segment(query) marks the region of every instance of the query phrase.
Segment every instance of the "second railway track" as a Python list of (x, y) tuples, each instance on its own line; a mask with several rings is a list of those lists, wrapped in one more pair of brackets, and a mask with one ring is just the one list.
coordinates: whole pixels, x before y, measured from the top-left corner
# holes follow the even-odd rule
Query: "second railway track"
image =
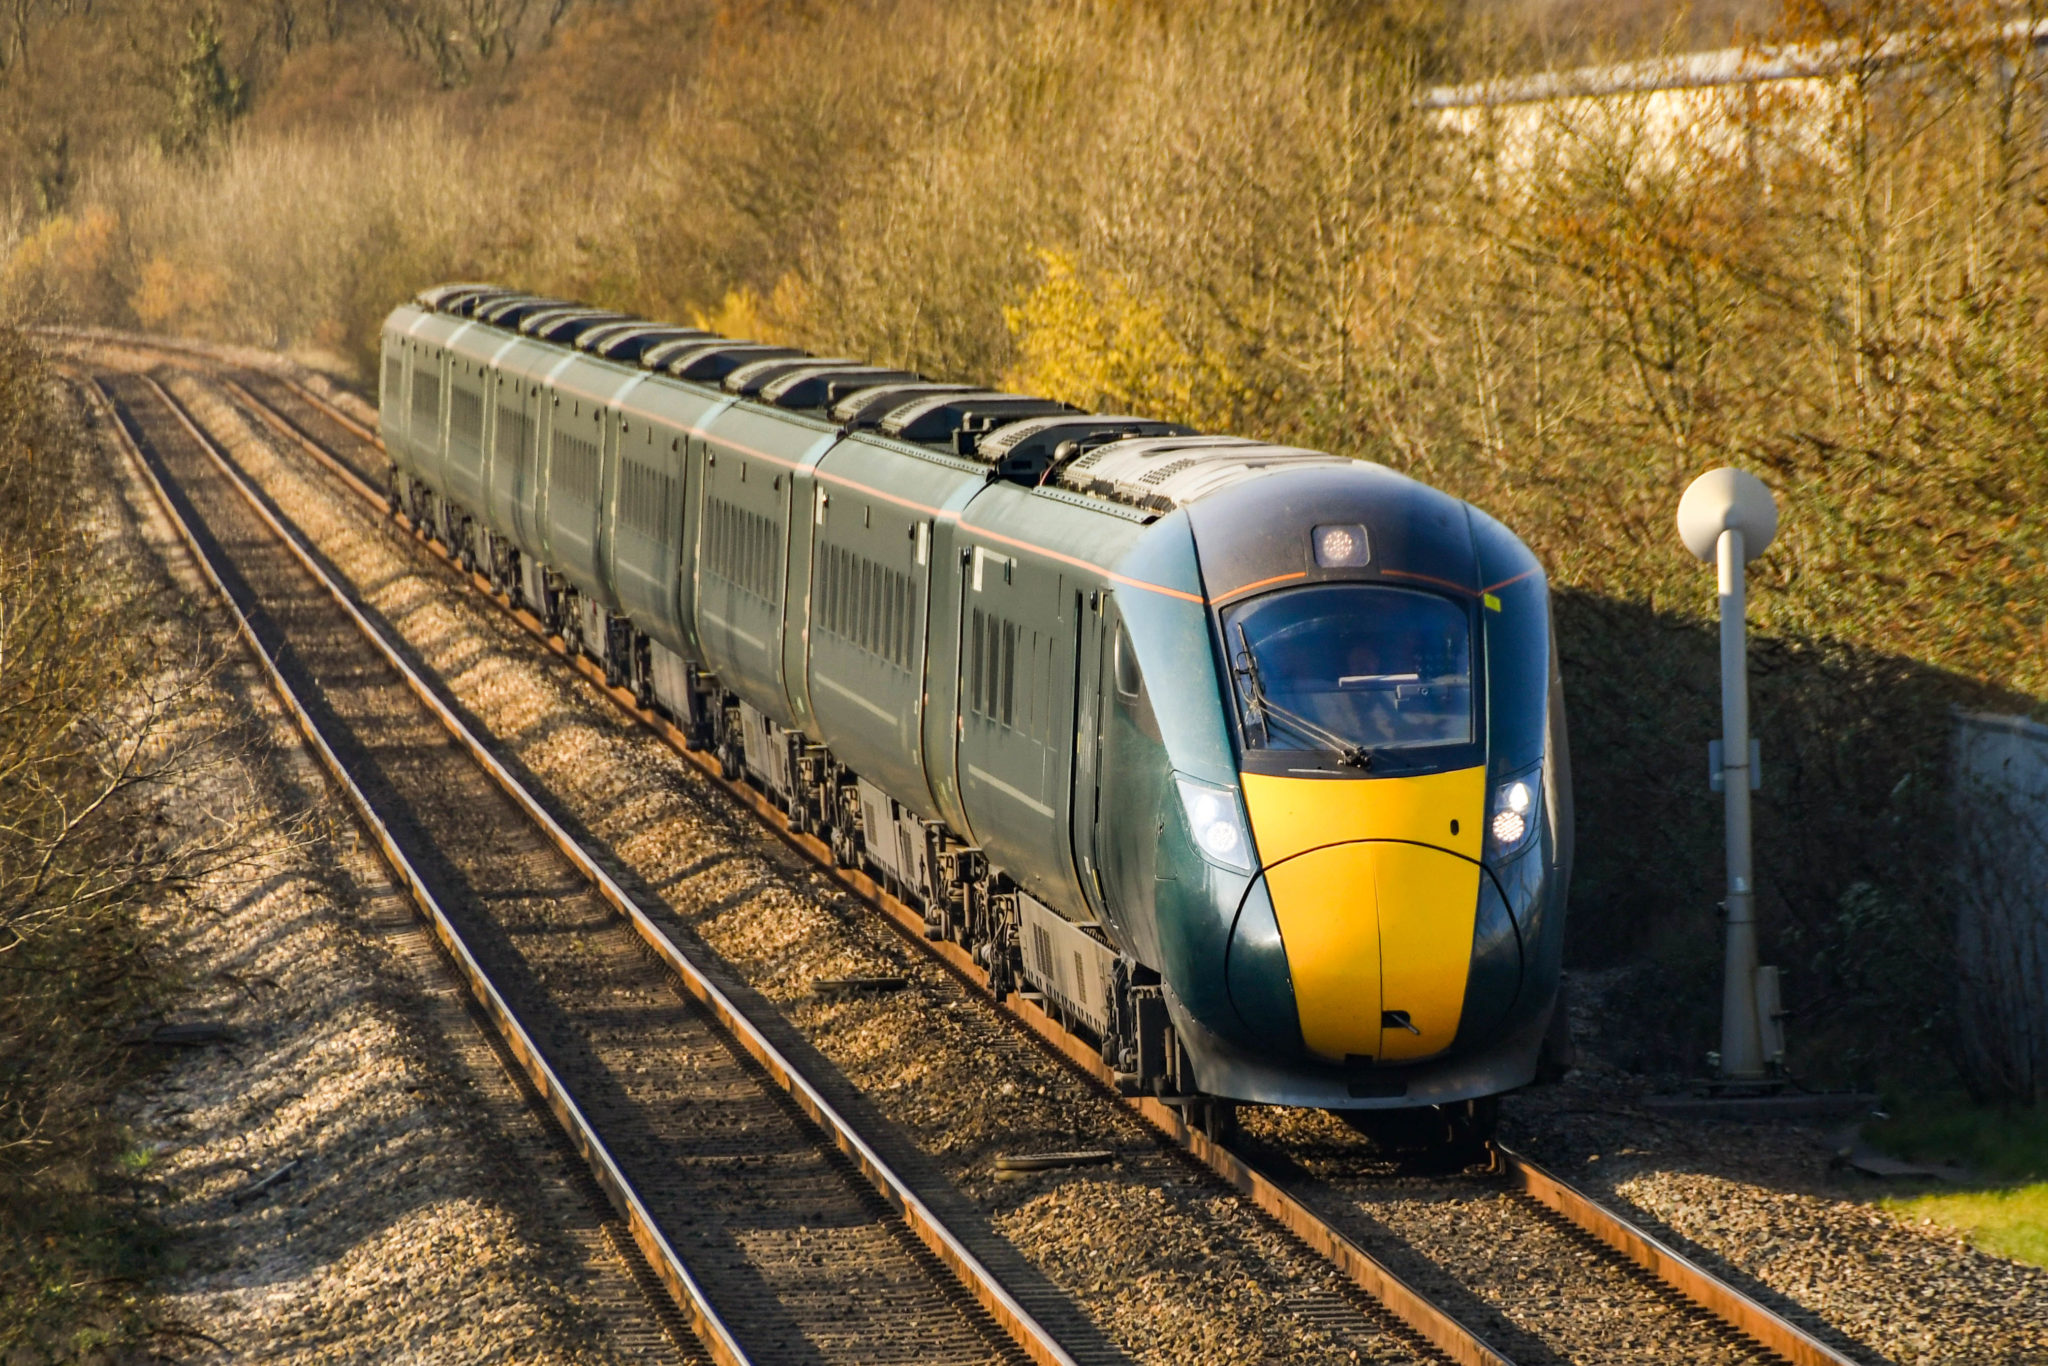
[[(1279, 1156), (1285, 1181), (1269, 1179), (1224, 1145), (1179, 1124), (1177, 1115), (1153, 1102), (1146, 1118), (1374, 1295), (1447, 1359), (1525, 1362), (1612, 1360), (1731, 1362), (1774, 1359), (1833, 1366), (1852, 1359), (1511, 1153), (1499, 1155), (1505, 1178), (1419, 1182), (1316, 1159), (1311, 1151)], [(216, 376), (249, 412), (285, 442), (320, 458), (331, 474), (347, 474), (356, 493), (375, 498), (376, 458), (369, 429), (287, 379), (245, 373)], [(1032, 1028), (1083, 1071), (1100, 1073), (1084, 1045), (1027, 1001), (1011, 1004), (1010, 1016)], [(839, 872), (840, 881), (907, 926), (914, 916), (864, 880)], [(1535, 1276), (1496, 1246), (1480, 1246), (1482, 1240), (1538, 1251)], [(735, 793), (774, 824), (774, 811), (741, 788)], [(971, 978), (972, 964), (951, 963)]]
[(594, 1171), (715, 1360), (723, 1362), (966, 1362), (1113, 1360), (1115, 1353), (1085, 1340), (1071, 1353), (926, 1205), (713, 980), (637, 916), (637, 904), (487, 754), (339, 590), (164, 390), (145, 377), (108, 382), (123, 425), (214, 579), (228, 596), (365, 820), (424, 906), (477, 996)]

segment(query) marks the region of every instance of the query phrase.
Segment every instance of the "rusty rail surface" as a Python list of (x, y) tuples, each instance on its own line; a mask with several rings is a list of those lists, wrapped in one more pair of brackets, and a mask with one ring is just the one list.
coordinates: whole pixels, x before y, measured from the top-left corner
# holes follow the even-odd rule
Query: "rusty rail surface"
[(1522, 1192), (1654, 1276), (1687, 1299), (1795, 1366), (1856, 1366), (1855, 1362), (1586, 1194), (1504, 1146), (1495, 1145), (1511, 1179)]
[[(414, 669), (286, 524), (282, 523), (172, 396), (145, 376), (169, 411), (295, 559), (343, 609), (365, 638), (449, 733), (610, 905), (628, 920), (642, 941), (852, 1163), (914, 1233), (1030, 1359), (1044, 1366), (1076, 1366), (1074, 1359), (715, 982), (681, 951), (632, 898), (498, 759)], [(149, 464), (95, 381), (93, 387), (122, 443), (141, 469), (153, 493), (237, 621), (240, 634), (262, 663), (276, 690), (447, 947), (476, 995), (632, 1230), (638, 1243), (720, 1366), (746, 1366), (748, 1359), (561, 1083), (461, 940), (456, 930), (278, 670)], [(358, 479), (351, 486), (383, 503)]]

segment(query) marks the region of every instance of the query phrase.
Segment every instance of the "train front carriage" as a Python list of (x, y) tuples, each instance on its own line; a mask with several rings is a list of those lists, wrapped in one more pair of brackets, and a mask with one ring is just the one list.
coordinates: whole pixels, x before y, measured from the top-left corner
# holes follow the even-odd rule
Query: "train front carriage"
[[(1569, 793), (1545, 579), (1534, 558), (1506, 530), (1468, 505), (1377, 466), (1245, 451), (1240, 471), (1228, 446), (1207, 448), (1176, 476), (1190, 491), (1184, 512), (1203, 587), (1201, 635), (1217, 707), (1176, 705), (1149, 771), (1131, 763), (1133, 791), (1105, 799), (1179, 808), (1181, 839), (1161, 833), (1154, 934), (1177, 1037), (1204, 1092), (1245, 1100), (1356, 1109), (1441, 1105), (1510, 1090), (1535, 1076), (1556, 993), (1569, 848)], [(1123, 593), (1120, 603), (1141, 678), (1189, 679), (1193, 615), (1163, 608), (1156, 593)], [(1130, 446), (1090, 472), (1174, 498), (1176, 478), (1142, 481), (1171, 451)], [(1147, 879), (1128, 875), (1120, 885), (1135, 900)]]
[(394, 313), (386, 328), (381, 411), (401, 502), (434, 534), (484, 548), (492, 578), (778, 801), (796, 823), (924, 909), (927, 931), (970, 947), (998, 993), (1024, 987), (1097, 1044), (1123, 1086), (1193, 1099), (1468, 1117), (1565, 1054), (1558, 989), (1571, 845), (1568, 755), (1545, 575), (1514, 535), (1466, 503), (1367, 463), (987, 391), (657, 326), (636, 367), (514, 331), (559, 301), (454, 289)]

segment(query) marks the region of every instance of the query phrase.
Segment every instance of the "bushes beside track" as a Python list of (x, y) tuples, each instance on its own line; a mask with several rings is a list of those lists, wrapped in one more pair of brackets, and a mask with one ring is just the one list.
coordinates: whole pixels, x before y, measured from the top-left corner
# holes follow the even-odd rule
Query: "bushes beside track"
[(150, 1154), (133, 1148), (115, 1109), (116, 1096), (147, 1067), (150, 1049), (136, 1045), (177, 988), (140, 924), (146, 911), (175, 901), (196, 877), (240, 862), (248, 836), (231, 796), (207, 787), (228, 733), (195, 704), (209, 674), (207, 658), (152, 618), (162, 608), (139, 595), (113, 546), (104, 465), (41, 355), (13, 329), (0, 329), (0, 1359), (10, 1363), (113, 1359), (173, 1329), (152, 1319), (141, 1279), (162, 1251), (134, 1185)]
[(1758, 816), (1767, 960), (1787, 966), (1796, 1064), (1821, 1080), (1909, 1078), (1953, 1063), (1947, 760), (1949, 706), (2039, 712), (2048, 692), (2048, 110), (2048, 70), (2017, 48), (1956, 41), (2016, 11), (1962, 1), (1792, 4), (1773, 37), (1844, 45), (1840, 78), (1662, 102), (1650, 95), (1443, 116), (1418, 107), (1418, 94), (1522, 59), (1510, 35), (1439, 8), (1232, 0), (1209, 7), (886, 0), (832, 7), (641, 0), (584, 14), (551, 46), (470, 73), (458, 90), (377, 94), (378, 117), (358, 128), (319, 48), (285, 59), (217, 155), (179, 160), (145, 148), (85, 170), (63, 216), (24, 225), (5, 277), (17, 294), (74, 317), (339, 354), (361, 372), (389, 304), (430, 281), (483, 276), (744, 333), (1379, 459), (1471, 499), (1515, 528), (1552, 566), (1578, 768), (1580, 852), (1571, 955), (1580, 966), (1635, 965), (1625, 1054), (1653, 1071), (1695, 1069), (1717, 1008), (1720, 806), (1706, 788), (1705, 743), (1717, 732), (1711, 575), (1679, 548), (1670, 518), (1686, 480), (1719, 462), (1755, 468), (1780, 492), (1784, 531), (1754, 571), (1757, 716), (1766, 776)]

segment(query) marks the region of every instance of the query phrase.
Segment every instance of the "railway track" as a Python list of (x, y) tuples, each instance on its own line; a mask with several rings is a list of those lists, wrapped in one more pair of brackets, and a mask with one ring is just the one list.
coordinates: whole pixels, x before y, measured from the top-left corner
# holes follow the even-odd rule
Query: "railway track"
[[(1328, 1261), (1442, 1359), (1470, 1363), (1606, 1360), (1791, 1361), (1806, 1366), (1839, 1366), (1850, 1357), (1516, 1153), (1496, 1148), (1492, 1173), (1423, 1179), (1358, 1163), (1355, 1149), (1325, 1153), (1269, 1143), (1224, 1142), (1186, 1123), (1180, 1110), (1149, 1098), (1125, 1098), (1159, 1135)], [(295, 382), (274, 375), (227, 372), (204, 366), (254, 420), (384, 514), (375, 434), (366, 425)], [(857, 871), (835, 868), (824, 845), (790, 830), (778, 809), (750, 787), (720, 779), (715, 761), (688, 749), (680, 732), (604, 682), (601, 671), (587, 659), (568, 657), (577, 670), (832, 877), (977, 990), (983, 974), (955, 945), (923, 939), (921, 915)], [(1485, 1254), (1428, 1212), (1484, 1207), (1486, 1224), (1509, 1243), (1548, 1245), (1556, 1283), (1531, 1293), (1526, 1271), (1489, 1269)], [(1012, 996), (996, 1009), (1106, 1091), (1110, 1078), (1091, 1045), (1071, 1033), (1028, 997)], [(527, 631), (566, 656), (532, 616), (514, 611)], [(1489, 1279), (1521, 1284), (1520, 1302)]]
[(150, 378), (130, 376), (100, 385), (132, 455), (336, 783), (425, 915), (463, 979), (629, 1229), (633, 1244), (713, 1362), (1073, 1362), (1118, 1359), (1099, 1341), (1069, 1349), (1019, 1296), (1049, 1299), (1041, 1285), (1015, 1292), (888, 1162), (721, 984), (648, 920), (635, 897), (556, 821), (437, 694), (170, 395)]

